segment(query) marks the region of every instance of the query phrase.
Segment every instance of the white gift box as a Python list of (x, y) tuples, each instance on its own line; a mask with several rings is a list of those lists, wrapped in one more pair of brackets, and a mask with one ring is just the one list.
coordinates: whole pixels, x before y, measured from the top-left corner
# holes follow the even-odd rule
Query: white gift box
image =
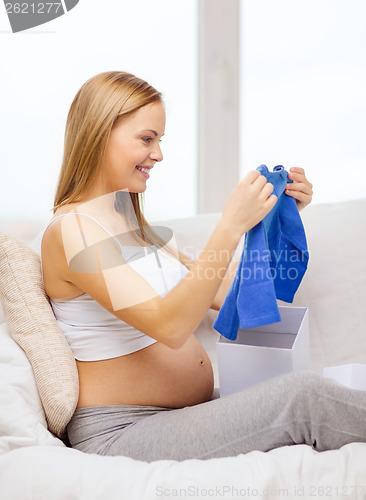
[(323, 375), (324, 377), (332, 379), (341, 384), (352, 389), (354, 389), (366, 391), (366, 364), (350, 364), (327, 367), (323, 368)]
[(236, 341), (229, 340), (221, 335), (217, 342), (217, 350), (220, 391), (221, 397), (240, 390), (248, 386), (289, 371), (309, 369), (310, 363), (308, 309), (301, 307), (292, 307), (280, 306), (279, 309), (281, 318), (281, 322), (253, 328), (239, 329)]

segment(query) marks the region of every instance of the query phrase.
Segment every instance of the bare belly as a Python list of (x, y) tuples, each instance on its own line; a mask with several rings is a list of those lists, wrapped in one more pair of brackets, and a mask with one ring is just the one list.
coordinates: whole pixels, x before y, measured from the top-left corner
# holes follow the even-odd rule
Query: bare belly
[(178, 408), (196, 404), (209, 400), (212, 394), (214, 382), (211, 363), (207, 354), (193, 334), (180, 349), (172, 349), (163, 344), (157, 342), (141, 350), (131, 354), (107, 360), (88, 362), (76, 361), (79, 374), (80, 394), (77, 407), (83, 407), (105, 405), (147, 405)]

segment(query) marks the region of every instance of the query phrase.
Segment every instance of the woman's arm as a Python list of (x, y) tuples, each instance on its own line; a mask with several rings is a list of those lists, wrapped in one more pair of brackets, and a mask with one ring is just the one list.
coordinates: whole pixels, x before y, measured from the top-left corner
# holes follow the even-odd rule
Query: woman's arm
[(240, 260), (240, 254), (239, 256), (235, 253), (229, 265), (226, 273), (221, 283), (212, 303), (210, 308), (218, 311), (221, 307), (228, 292), (237, 270), (238, 265)]
[[(63, 280), (68, 281), (92, 297), (104, 307), (122, 320), (144, 333), (173, 348), (180, 348), (197, 327), (214, 300), (240, 238), (243, 234), (260, 221), (273, 207), (277, 199), (272, 193), (273, 187), (259, 172), (253, 171), (248, 174), (233, 191), (225, 205), (221, 218), (200, 256), (182, 280), (169, 292), (163, 297), (157, 295), (154, 289), (129, 265), (121, 260), (120, 253), (113, 243), (101, 253), (96, 244), (95, 251), (97, 268), (91, 272), (81, 272), (70, 267), (70, 255), (74, 255), (78, 247), (82, 247), (82, 242), (75, 239), (77, 232), (70, 228), (67, 235), (59, 229), (54, 245), (53, 251), (58, 253), (57, 259), (59, 267), (58, 271)], [(92, 242), (99, 240), (94, 234), (84, 234)], [(107, 262), (113, 262), (117, 265), (106, 267)]]
[[(219, 288), (210, 306), (210, 308), (215, 310), (219, 310), (226, 296), (231, 285), (233, 279), (236, 273), (237, 268), (240, 260), (240, 254), (239, 256), (235, 250), (235, 252), (225, 274), (219, 286)], [(185, 264), (188, 269), (191, 269), (195, 262), (195, 261), (189, 258), (180, 252), (179, 251), (180, 260)]]
[[(242, 249), (242, 245), (239, 244), (236, 249), (224, 276), (219, 286), (219, 288), (210, 306), (211, 309), (215, 310), (219, 310), (226, 296), (231, 285), (233, 279), (236, 273), (237, 268), (240, 260)], [(192, 268), (196, 261), (181, 252), (178, 251), (180, 261), (190, 270)], [(242, 239), (242, 244), (244, 241)]]

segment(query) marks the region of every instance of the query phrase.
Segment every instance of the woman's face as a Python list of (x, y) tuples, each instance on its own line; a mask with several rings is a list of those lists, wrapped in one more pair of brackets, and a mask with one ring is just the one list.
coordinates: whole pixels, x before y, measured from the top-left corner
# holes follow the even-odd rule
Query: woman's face
[(146, 105), (134, 112), (129, 116), (120, 120), (113, 126), (103, 159), (97, 182), (104, 192), (112, 192), (124, 189), (136, 193), (144, 192), (147, 186), (147, 181), (155, 164), (163, 159), (160, 147), (160, 138), (164, 135), (166, 118), (164, 106), (160, 101)]

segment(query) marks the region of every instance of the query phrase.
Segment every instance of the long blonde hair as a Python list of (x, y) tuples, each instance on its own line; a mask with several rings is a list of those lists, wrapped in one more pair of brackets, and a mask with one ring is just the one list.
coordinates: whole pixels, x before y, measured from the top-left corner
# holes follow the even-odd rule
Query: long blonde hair
[[(130, 73), (119, 71), (111, 71), (98, 74), (84, 83), (77, 93), (72, 103), (68, 114), (65, 131), (63, 159), (54, 201), (53, 212), (63, 205), (78, 201), (91, 182), (98, 171), (107, 145), (112, 128), (118, 119), (132, 113), (145, 105), (156, 102), (163, 102), (162, 94), (145, 81)], [(154, 244), (160, 247), (165, 246), (166, 242), (150, 227), (142, 212), (142, 200), (138, 193), (128, 193), (135, 214), (130, 213), (130, 223), (140, 231), (140, 238), (145, 243)], [(123, 193), (116, 193), (115, 204), (116, 211), (126, 214), (125, 209), (130, 203), (126, 204)]]

